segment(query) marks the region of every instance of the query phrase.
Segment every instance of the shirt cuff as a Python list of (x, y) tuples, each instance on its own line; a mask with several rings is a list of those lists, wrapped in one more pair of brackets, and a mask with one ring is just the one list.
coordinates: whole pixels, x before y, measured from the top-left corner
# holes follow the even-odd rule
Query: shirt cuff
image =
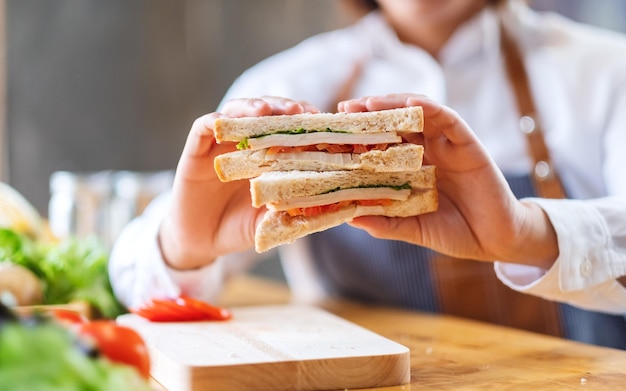
[(553, 266), (547, 271), (536, 267), (496, 262), (494, 268), (499, 279), (506, 285), (517, 291), (564, 302), (583, 308), (614, 313), (626, 313), (626, 290), (615, 280), (623, 274), (623, 261), (612, 254), (613, 249), (610, 241), (612, 237), (610, 228), (606, 221), (606, 214), (616, 214), (610, 207), (611, 200), (600, 201), (596, 204), (589, 201), (534, 199), (527, 199), (540, 205), (549, 217), (557, 234), (560, 254)]
[(224, 260), (219, 258), (211, 264), (201, 268), (183, 271), (170, 268), (166, 263), (162, 255), (158, 239), (159, 229), (165, 213), (169, 205), (169, 194), (164, 194), (153, 201), (142, 215), (136, 218), (128, 224), (120, 234), (112, 250), (109, 265), (111, 284), (118, 299), (129, 308), (140, 306), (153, 298), (171, 298), (184, 294), (208, 301), (213, 301), (223, 288)]
[[(613, 234), (609, 226), (607, 216), (614, 215), (616, 210), (610, 207), (615, 200), (607, 199), (597, 201), (537, 199), (530, 200), (539, 205), (547, 214), (557, 234), (559, 249), (559, 256), (552, 269), (558, 269), (558, 283), (559, 289), (566, 292), (580, 290), (614, 280), (623, 274), (623, 260), (613, 254), (616, 250), (612, 244)], [(619, 200), (615, 206), (623, 208), (623, 200)]]

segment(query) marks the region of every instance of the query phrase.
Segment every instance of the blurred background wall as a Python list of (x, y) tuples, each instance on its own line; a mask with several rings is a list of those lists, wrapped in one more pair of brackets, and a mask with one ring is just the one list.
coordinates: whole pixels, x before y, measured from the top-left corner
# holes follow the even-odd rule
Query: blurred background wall
[(196, 117), (214, 110), (233, 79), (247, 67), (272, 53), (296, 43), (309, 35), (345, 24), (334, 0), (106, 0), (6, 0), (7, 97), (6, 140), (8, 152), (8, 181), (45, 215), (49, 196), (48, 181), (51, 173), (58, 170), (81, 171), (112, 170), (156, 170), (174, 168), (191, 124)]
[[(214, 110), (232, 80), (246, 68), (268, 55), (294, 44), (312, 34), (345, 25), (352, 17), (342, 12), (342, 2), (335, 0), (0, 0), (4, 7), (4, 45), (6, 56), (6, 117), (0, 175), (22, 193), (46, 216), (49, 195), (48, 182), (51, 173), (58, 170), (81, 171), (114, 170), (157, 170), (174, 168), (191, 122), (200, 115)], [(558, 11), (576, 19), (618, 30), (626, 30), (626, 0), (535, 0), (530, 3), (538, 9)]]

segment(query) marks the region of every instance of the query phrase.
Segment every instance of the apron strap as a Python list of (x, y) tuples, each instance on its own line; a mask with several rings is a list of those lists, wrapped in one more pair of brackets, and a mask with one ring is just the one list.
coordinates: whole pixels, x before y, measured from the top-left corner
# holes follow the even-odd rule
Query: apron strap
[[(496, 278), (492, 264), (478, 261), (457, 259), (439, 255), (432, 264), (433, 277), (437, 282), (441, 310), (446, 313), (509, 326), (556, 336), (564, 336), (559, 308), (557, 303), (515, 291), (507, 287)], [(514, 93), (520, 116), (520, 126), (527, 136), (529, 154), (534, 162), (534, 172), (531, 176), (537, 195), (546, 198), (564, 198), (565, 194), (559, 178), (552, 164), (539, 122), (522, 56), (516, 43), (506, 30), (500, 18), (501, 51), (503, 55), (508, 79)]]
[(532, 96), (529, 80), (524, 65), (523, 59), (517, 44), (505, 27), (501, 17), (500, 20), (501, 51), (504, 57), (506, 71), (509, 82), (515, 95), (516, 102), (520, 116), (520, 130), (526, 134), (528, 150), (534, 164), (534, 171), (532, 176), (538, 195), (544, 198), (566, 198), (562, 184), (551, 159), (545, 142), (542, 128)]

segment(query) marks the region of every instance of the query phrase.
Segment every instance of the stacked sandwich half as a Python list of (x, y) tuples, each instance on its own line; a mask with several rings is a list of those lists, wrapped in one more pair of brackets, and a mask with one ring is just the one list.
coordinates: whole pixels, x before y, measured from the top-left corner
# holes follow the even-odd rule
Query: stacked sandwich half
[(249, 179), (253, 207), (267, 206), (268, 211), (256, 230), (255, 247), (258, 253), (282, 244), (292, 242), (301, 237), (339, 225), (356, 217), (367, 215), (381, 215), (393, 217), (405, 217), (431, 212), (438, 208), (435, 166), (422, 166), (423, 146), (406, 142), (404, 135), (423, 131), (423, 114), (421, 106), (372, 112), (354, 113), (328, 113), (216, 119), (214, 128), (216, 140), (220, 142), (236, 142), (238, 150), (218, 156), (214, 162), (215, 170), (222, 181)]

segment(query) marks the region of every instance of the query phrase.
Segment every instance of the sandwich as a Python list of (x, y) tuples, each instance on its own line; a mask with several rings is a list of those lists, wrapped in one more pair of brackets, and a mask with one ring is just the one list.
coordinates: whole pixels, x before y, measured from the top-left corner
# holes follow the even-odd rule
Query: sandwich
[(392, 217), (406, 217), (435, 211), (438, 206), (438, 195), (436, 187), (436, 168), (432, 166), (423, 166), (418, 170), (381, 173), (361, 170), (325, 171), (289, 171), (267, 172), (249, 181), (253, 207), (267, 206), (267, 210), (255, 233), (255, 248), (257, 252), (263, 252), (282, 244), (294, 242), (298, 238), (334, 227), (360, 216), (369, 215), (382, 215)]
[(421, 132), (423, 128), (423, 112), (420, 106), (371, 112), (347, 113), (325, 113), (233, 118), (218, 118), (213, 126), (217, 143), (236, 142), (238, 150), (217, 156), (214, 161), (214, 169), (222, 182), (249, 178), (252, 206), (266, 207), (267, 211), (255, 231), (255, 250), (262, 252), (313, 233), (332, 228), (359, 216), (378, 215), (393, 217), (407, 217), (435, 211), (439, 205), (436, 184), (436, 167), (422, 165), (424, 146), (407, 142), (408, 134)]
[(214, 166), (220, 180), (225, 181), (254, 178), (265, 172), (297, 170), (304, 171), (324, 171), (357, 170), (381, 172), (418, 171), (422, 165), (423, 146), (406, 142), (404, 135), (423, 131), (423, 112), (420, 106), (371, 112), (347, 113), (323, 113), (234, 118), (220, 118), (215, 121), (214, 130), (217, 143), (236, 142), (238, 150), (218, 156), (214, 161)]

